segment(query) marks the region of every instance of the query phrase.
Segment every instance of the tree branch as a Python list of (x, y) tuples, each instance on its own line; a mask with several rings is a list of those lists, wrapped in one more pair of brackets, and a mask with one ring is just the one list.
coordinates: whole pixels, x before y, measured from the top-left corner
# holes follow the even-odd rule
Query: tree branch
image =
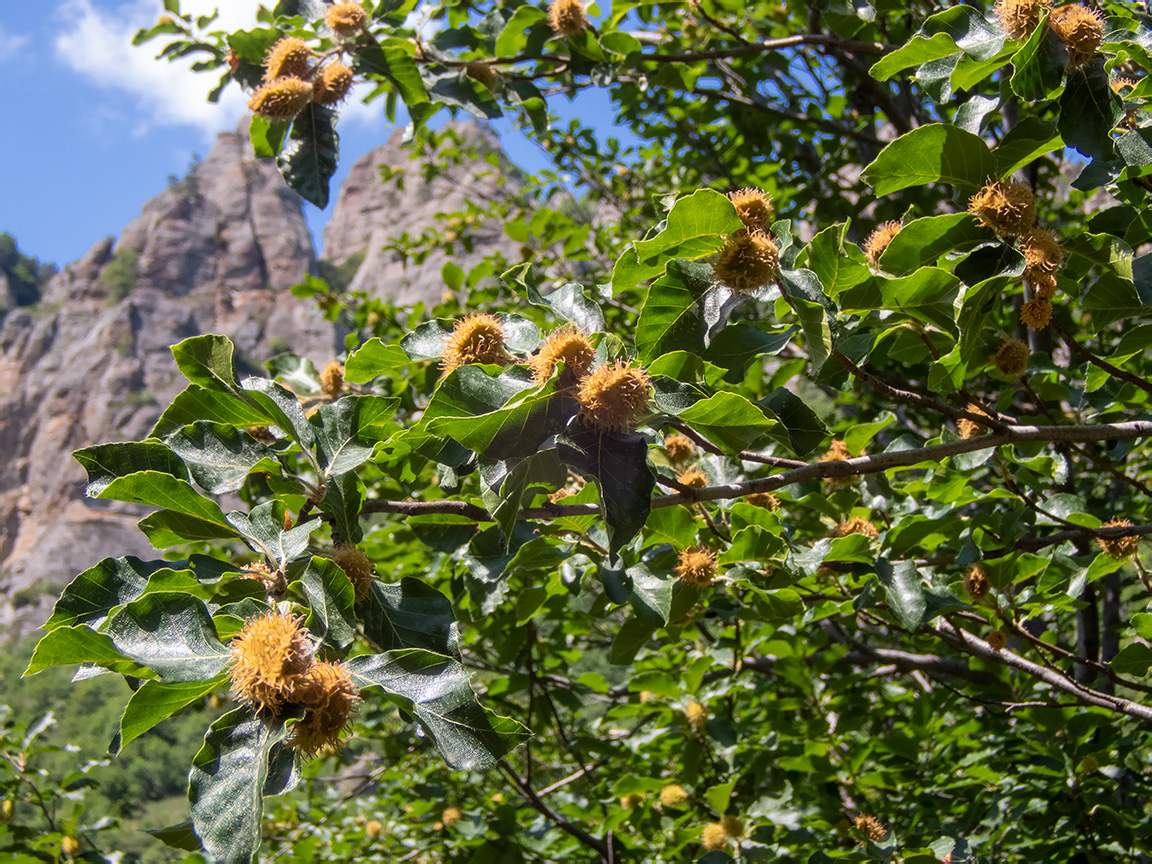
[(1147, 393), (1152, 394), (1152, 384), (1133, 374), (1120, 369), (1097, 356), (1081, 345), (1075, 339), (1054, 317), (1051, 324), (1070, 348), (1088, 362), (1106, 371), (1111, 375), (1133, 384)]

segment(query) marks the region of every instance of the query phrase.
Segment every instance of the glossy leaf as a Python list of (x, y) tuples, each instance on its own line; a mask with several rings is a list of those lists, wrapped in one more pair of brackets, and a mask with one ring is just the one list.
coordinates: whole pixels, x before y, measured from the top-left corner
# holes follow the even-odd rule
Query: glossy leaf
[(635, 242), (635, 248), (639, 261), (644, 264), (659, 265), (675, 259), (695, 260), (715, 253), (724, 245), (725, 237), (744, 228), (731, 201), (725, 195), (709, 189), (703, 189), (678, 199), (667, 216), (665, 227), (654, 238)]
[(322, 645), (329, 645), (342, 652), (352, 644), (356, 630), (356, 620), (353, 586), (345, 572), (333, 561), (325, 558), (312, 557), (300, 573), (294, 576), (288, 587), (290, 593), (294, 593), (310, 611), (307, 624), (313, 635), (320, 639)]
[(337, 168), (339, 141), (335, 126), (335, 112), (330, 108), (311, 103), (294, 119), (286, 142), (276, 161), (288, 186), (310, 203), (321, 209), (327, 208), (330, 194), (329, 183)]
[(666, 273), (654, 282), (648, 291), (635, 331), (636, 346), (640, 361), (646, 364), (668, 352), (682, 350), (698, 353), (703, 352), (707, 326), (701, 300), (713, 284), (709, 266), (689, 262), (673, 261), (668, 264)]
[(351, 383), (366, 383), (378, 377), (394, 375), (403, 371), (409, 363), (409, 358), (399, 346), (387, 344), (378, 337), (374, 337), (364, 344), (349, 356), (345, 364), (345, 380)]
[(170, 561), (143, 561), (134, 557), (106, 558), (80, 574), (66, 587), (55, 605), (51, 616), (44, 626), (46, 630), (79, 624), (99, 625), (113, 609), (134, 600), (144, 593), (150, 579), (158, 574), (188, 572), (183, 568), (188, 562)]
[(111, 617), (104, 630), (121, 653), (154, 671), (160, 680), (172, 683), (203, 681), (214, 678), (222, 672), (230, 657), (230, 651), (218, 640), (210, 614), (202, 601), (188, 594), (173, 592), (158, 592), (145, 595), (129, 603)]
[(97, 445), (74, 451), (73, 456), (84, 468), (88, 475), (88, 485), (84, 493), (90, 497), (97, 497), (115, 479), (142, 471), (160, 472), (185, 481), (189, 475), (184, 463), (166, 444), (155, 441), (144, 441)]
[(448, 765), (455, 769), (483, 768), (495, 763), (528, 737), (527, 731), (517, 721), (493, 714), (482, 708), (471, 688), (466, 670), (453, 658), (417, 649), (406, 649), (374, 655), (357, 656), (346, 662), (355, 682), (362, 687), (378, 687), (387, 694), (403, 699), (434, 741)]
[(221, 494), (238, 490), (243, 484), (249, 473), (264, 461), (267, 466), (279, 470), (279, 465), (275, 462), (273, 452), (266, 446), (228, 424), (198, 421), (175, 432), (167, 438), (167, 444), (186, 466), (194, 481), (211, 494)]
[(948, 124), (932, 124), (915, 129), (890, 143), (863, 172), (862, 179), (870, 185), (878, 196), (887, 195), (905, 188), (936, 183), (946, 183), (958, 189), (975, 192), (996, 174), (996, 160), (986, 143), (978, 136)]
[(365, 635), (382, 651), (415, 648), (455, 657), (459, 657), (458, 634), (450, 601), (440, 592), (418, 579), (407, 577), (396, 583), (374, 582), (369, 595), (361, 608)]
[(269, 723), (252, 717), (247, 708), (239, 708), (215, 721), (208, 730), (202, 747), (193, 759), (188, 790), (194, 829), (208, 855), (221, 864), (244, 864), (252, 860), (260, 846), (264, 796), (282, 791), (292, 784), (294, 776), (285, 779), (283, 770), (285, 730), (284, 723)]

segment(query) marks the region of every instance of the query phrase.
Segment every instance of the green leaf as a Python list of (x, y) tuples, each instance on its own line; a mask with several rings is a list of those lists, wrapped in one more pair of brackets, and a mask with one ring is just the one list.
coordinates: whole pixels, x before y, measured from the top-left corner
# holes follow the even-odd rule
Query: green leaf
[(936, 326), (948, 332), (955, 332), (956, 305), (961, 282), (954, 274), (938, 268), (922, 267), (910, 276), (897, 279), (880, 279), (842, 293), (838, 299), (842, 312), (864, 312), (883, 309)]
[(273, 450), (229, 424), (216, 423), (209, 421), (198, 421), (175, 432), (167, 438), (167, 444), (186, 466), (195, 482), (211, 494), (219, 494), (236, 491), (240, 488), (251, 471), (267, 459), (266, 468), (279, 469)]
[(122, 675), (146, 679), (154, 678), (156, 674), (148, 668), (123, 654), (108, 635), (96, 632), (86, 625), (81, 624), (73, 626), (62, 626), (51, 631), (40, 640), (24, 673), (24, 677), (36, 674), (51, 666), (91, 664)]
[(575, 283), (567, 283), (550, 291), (547, 295), (541, 293), (534, 277), (534, 272), (531, 263), (522, 263), (503, 273), (501, 277), (505, 282), (510, 282), (526, 295), (532, 304), (551, 309), (559, 319), (571, 322), (588, 333), (602, 332), (606, 326), (603, 312), (599, 305), (588, 297), (582, 285)]
[(327, 107), (311, 103), (293, 120), (286, 144), (277, 159), (277, 164), (288, 186), (310, 203), (322, 210), (327, 207), (330, 194), (329, 183), (338, 165), (339, 140), (335, 127), (335, 111)]
[(380, 39), (377, 45), (363, 47), (354, 52), (352, 66), (356, 72), (370, 76), (382, 76), (393, 84), (414, 121), (417, 126), (432, 112), (418, 107), (426, 105), (429, 101), (419, 69), (408, 52), (409, 43), (397, 38)]
[(481, 493), (485, 506), (506, 537), (510, 538), (520, 509), (521, 499), (526, 488), (533, 483), (544, 483), (550, 488), (562, 487), (567, 477), (564, 467), (560, 464), (554, 448), (531, 454), (528, 458), (497, 461), (485, 459), (480, 459)]
[(138, 522), (137, 526), (147, 537), (150, 543), (158, 550), (190, 542), (235, 538), (235, 531), (229, 526), (171, 511), (161, 510), (148, 515)]
[(286, 790), (297, 779), (290, 750), (285, 747), (285, 724), (269, 723), (253, 717), (247, 708), (239, 708), (216, 720), (208, 730), (202, 747), (193, 759), (188, 790), (193, 825), (210, 859), (221, 864), (249, 864), (260, 847), (264, 796)]
[(190, 852), (198, 852), (203, 848), (199, 838), (195, 833), (191, 820), (156, 830), (146, 829), (147, 833), (159, 840), (168, 847)]
[(795, 325), (781, 329), (772, 330), (763, 325), (740, 322), (726, 327), (717, 334), (704, 353), (703, 359), (727, 370), (724, 380), (734, 384), (743, 381), (748, 366), (756, 357), (778, 354), (786, 348), (792, 337), (800, 329)]
[(415, 648), (459, 658), (458, 635), (451, 603), (440, 591), (417, 579), (408, 576), (397, 583), (373, 583), (369, 597), (360, 605), (365, 636), (383, 651)]
[(1057, 132), (1055, 120), (1043, 120), (1033, 115), (1023, 119), (1006, 134), (993, 152), (996, 159), (998, 176), (1007, 177), (1035, 160), (1064, 146), (1064, 141)]
[[(446, 416), (433, 419), (427, 425), (428, 430), (437, 436), (449, 436), (464, 446), (492, 460), (503, 460), (528, 456), (534, 453), (544, 441), (567, 426), (578, 407), (569, 393), (555, 393), (555, 381), (550, 381), (543, 387), (521, 391), (496, 410), (474, 416)], [(435, 398), (455, 401), (457, 405), (467, 404), (470, 396), (462, 390), (471, 386), (479, 389), (482, 399), (492, 392), (491, 379), (467, 375), (455, 375), (448, 378), (441, 386)]]
[(159, 681), (147, 681), (133, 694), (125, 708), (120, 723), (119, 732), (109, 748), (109, 754), (116, 755), (132, 741), (181, 709), (209, 695), (226, 681), (226, 677), (222, 675), (210, 680), (175, 683), (166, 683)]
[(209, 334), (188, 338), (172, 346), (171, 350), (177, 366), (190, 382), (210, 390), (222, 390), (226, 392), (236, 392), (238, 388), (233, 358), (234, 350), (231, 340), (224, 336)]
[(213, 421), (243, 427), (265, 425), (268, 421), (264, 413), (241, 398), (224, 392), (204, 388), (197, 385), (191, 385), (178, 395), (163, 413), (149, 434), (149, 438), (164, 438), (182, 427), (200, 420)]
[(508, 20), (496, 41), (494, 49), (496, 56), (510, 57), (520, 55), (529, 44), (529, 33), (533, 26), (544, 22), (547, 16), (543, 10), (530, 4), (526, 4), (517, 8)]
[(97, 445), (72, 452), (73, 456), (88, 473), (88, 485), (84, 493), (90, 497), (97, 497), (115, 479), (143, 471), (152, 471), (164, 473), (185, 481), (189, 476), (184, 464), (166, 444), (156, 441), (144, 441)]
[(329, 479), (325, 484), (324, 496), (318, 505), (320, 510), (332, 517), (331, 526), (334, 542), (357, 543), (364, 537), (360, 522), (360, 516), (366, 496), (366, 491), (363, 483), (355, 472), (351, 471)]
[(1045, 23), (1041, 23), (1015, 54), (1012, 59), (1013, 69), (1010, 85), (1013, 92), (1026, 102), (1037, 102), (1047, 100), (1060, 86), (1063, 80), (1068, 51), (1058, 37)]
[(309, 451), (315, 442), (314, 429), (309, 423), (295, 394), (270, 379), (265, 378), (249, 377), (241, 382), (245, 397), (263, 413), (264, 422), (270, 421), (282, 430), (304, 450)]
[(1124, 115), (1123, 102), (1112, 89), (1102, 63), (1097, 62), (1083, 69), (1068, 73), (1066, 87), (1059, 100), (1060, 111), (1057, 127), (1064, 141), (1084, 156), (1102, 159), (1114, 158), (1112, 131)]
[(80, 574), (66, 587), (43, 628), (47, 630), (79, 624), (97, 626), (115, 608), (136, 599), (144, 593), (150, 579), (159, 574), (173, 574), (185, 571), (186, 562), (144, 561), (134, 557), (106, 558)]
[(561, 460), (585, 477), (596, 481), (600, 494), (601, 513), (607, 524), (610, 553), (612, 557), (641, 530), (648, 517), (655, 478), (647, 461), (647, 443), (641, 436), (627, 433), (598, 434), (593, 430), (582, 430), (558, 438), (558, 452)]
[(227, 515), (227, 521), (251, 546), (277, 565), (277, 569), (285, 569), (288, 563), (302, 555), (307, 548), (309, 536), (318, 526), (316, 520), (309, 521), (288, 530), (284, 529), (286, 506), (281, 500), (271, 500), (256, 506), (246, 515), (235, 510)]
[(918, 630), (924, 622), (927, 606), (921, 577), (914, 563), (910, 561), (891, 562), (886, 559), (878, 559), (875, 564), (876, 574), (886, 591), (888, 605), (895, 614), (901, 627), (911, 632)]
[(762, 408), (739, 394), (729, 391), (723, 391), (697, 402), (679, 413), (679, 418), (731, 455), (750, 448), (768, 436), (790, 446), (788, 434), (776, 418), (767, 416)]
[(1152, 648), (1142, 643), (1134, 642), (1120, 650), (1109, 663), (1117, 673), (1139, 677), (1144, 677), (1152, 666)]
[(949, 251), (976, 243), (992, 241), (996, 238), (991, 230), (983, 226), (971, 215), (966, 213), (956, 213), (913, 220), (902, 227), (881, 256), (878, 264), (883, 271), (899, 275), (912, 274), (925, 264), (932, 264)]
[(670, 261), (664, 274), (651, 285), (636, 325), (635, 341), (640, 363), (647, 364), (666, 353), (683, 350), (695, 353), (703, 353), (707, 326), (700, 300), (713, 284), (710, 266), (688, 262)]
[(905, 188), (944, 182), (960, 190), (977, 191), (996, 173), (996, 159), (984, 141), (978, 136), (948, 124), (931, 124), (911, 131), (889, 144), (863, 172), (862, 179), (874, 188), (876, 196), (887, 195)]
[(988, 60), (999, 53), (1005, 41), (1004, 33), (988, 23), (979, 10), (966, 6), (956, 6), (930, 16), (908, 43), (885, 56), (868, 71), (878, 81), (887, 80), (898, 72), (955, 54), (960, 50), (978, 60)]
[(674, 259), (693, 260), (708, 256), (720, 250), (724, 244), (726, 235), (736, 233), (744, 228), (732, 202), (724, 195), (711, 189), (702, 189), (677, 200), (668, 214), (664, 229), (651, 239), (638, 241), (634, 244), (638, 259), (643, 265), (662, 265)]
[(349, 356), (345, 364), (345, 380), (351, 383), (366, 383), (378, 377), (393, 376), (406, 370), (410, 359), (399, 346), (387, 344), (377, 336), (367, 342)]
[(778, 387), (761, 401), (762, 406), (773, 414), (787, 430), (792, 450), (802, 458), (820, 446), (827, 435), (827, 428), (812, 408), (803, 400), (785, 387)]
[(490, 767), (529, 737), (527, 730), (517, 721), (490, 713), (481, 706), (471, 688), (467, 672), (459, 662), (452, 658), (417, 649), (406, 649), (375, 655), (360, 655), (346, 662), (355, 683), (362, 687), (378, 687), (385, 693), (405, 700), (411, 711), (433, 739), (449, 767), (459, 770)]
[(1062, 244), (1069, 263), (1069, 275), (1082, 276), (1087, 272), (1088, 266), (1094, 265), (1111, 272), (1121, 279), (1129, 281), (1133, 280), (1133, 250), (1127, 243), (1109, 234), (1082, 234), (1070, 239), (1063, 240)]
[(251, 115), (249, 122), (249, 134), (254, 153), (257, 158), (275, 158), (281, 151), (288, 130), (286, 125), (282, 123), (272, 123), (258, 115)]
[(436, 102), (463, 109), (481, 121), (501, 118), (503, 113), (498, 103), (487, 88), (475, 81), (462, 69), (434, 73), (427, 67), (423, 67), (423, 79), (430, 99)]
[(387, 438), (390, 431), (386, 425), (398, 405), (398, 400), (369, 395), (345, 396), (334, 403), (321, 405), (312, 419), (312, 425), (318, 427), (315, 434), (325, 479), (351, 471), (370, 458), (376, 443)]
[(354, 607), (354, 588), (345, 572), (332, 560), (312, 556), (300, 573), (293, 578), (288, 587), (289, 593), (300, 599), (303, 605), (310, 609), (307, 625), (312, 633), (321, 640), (321, 645), (331, 645), (338, 651), (344, 652), (355, 638), (356, 618)]
[(846, 448), (852, 455), (862, 452), (879, 432), (886, 428), (896, 421), (896, 417), (891, 412), (884, 412), (879, 421), (867, 423), (855, 423), (850, 429), (845, 432), (843, 440)]
[(805, 248), (797, 260), (799, 266), (806, 267), (815, 273), (829, 295), (834, 298), (839, 292), (868, 280), (872, 274), (865, 257), (857, 245), (847, 241), (846, 236), (851, 224), (847, 221), (829, 227), (819, 232)]
[(195, 518), (223, 528), (228, 525), (223, 513), (216, 503), (202, 496), (187, 482), (169, 474), (152, 471), (142, 471), (112, 480), (94, 497), (150, 505)]
[(187, 594), (174, 592), (158, 592), (147, 594), (127, 604), (110, 618), (105, 629), (117, 649), (125, 656), (153, 670), (162, 681), (174, 683), (208, 680), (220, 675), (230, 658), (230, 651), (218, 640), (211, 616), (202, 600)]

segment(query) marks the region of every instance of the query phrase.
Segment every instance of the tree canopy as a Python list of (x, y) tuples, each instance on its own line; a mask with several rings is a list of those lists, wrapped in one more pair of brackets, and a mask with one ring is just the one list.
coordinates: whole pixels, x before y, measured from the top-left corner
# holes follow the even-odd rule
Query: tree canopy
[[(390, 116), (407, 115), (412, 148), (450, 164), (470, 145), (436, 120), (441, 111), (515, 119), (553, 164), (443, 217), (443, 229), (395, 239), (400, 255), (448, 251), (442, 303), (405, 309), (315, 278), (295, 289), (349, 327), (346, 354), (321, 367), (291, 354), (271, 359), (266, 377), (240, 377), (227, 338), (196, 335), (171, 349), (188, 382), (145, 441), (100, 444), (77, 452), (92, 497), (154, 506), (138, 525), (164, 558), (106, 558), (63, 592), (25, 674), (68, 663), (125, 676), (133, 684), (113, 753), (178, 711), (229, 698), (189, 769), (190, 819), (156, 833), (166, 843), (213, 860), (556, 861), (1145, 861), (1149, 854), (1152, 590), (1139, 545), (1147, 533), (1152, 269), (1148, 265), (1150, 17), (1135, 5), (970, 4), (695, 0), (686, 4), (469, 2), (279, 3), (242, 31), (223, 32), (165, 0), (166, 15), (136, 39), (183, 58), (251, 93), (251, 140), (306, 200), (325, 207), (338, 158), (339, 105), (360, 81)], [(602, 91), (639, 144), (600, 141), (594, 117), (561, 126), (549, 106), (590, 88)], [(496, 252), (466, 271), (451, 259), (494, 222), (521, 248), (518, 261)], [(417, 182), (398, 167), (380, 182)]]

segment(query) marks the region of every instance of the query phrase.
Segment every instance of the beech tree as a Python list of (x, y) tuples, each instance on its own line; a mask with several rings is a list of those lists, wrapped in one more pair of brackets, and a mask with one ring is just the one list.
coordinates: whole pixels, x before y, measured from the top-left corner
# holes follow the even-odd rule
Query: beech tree
[[(1152, 750), (1152, 588), (1139, 545), (1147, 533), (1152, 270), (1141, 250), (1151, 242), (1150, 17), (1136, 4), (1004, 0), (998, 5), (693, 1), (684, 4), (471, 2), (279, 3), (243, 31), (223, 32), (165, 0), (166, 15), (136, 39), (183, 58), (250, 93), (252, 143), (305, 199), (324, 207), (338, 159), (338, 106), (361, 81), (390, 117), (407, 115), (412, 148), (451, 163), (467, 144), (433, 120), (444, 112), (513, 117), (554, 165), (443, 218), (443, 230), (395, 238), (398, 255), (455, 254), (495, 223), (522, 247), (519, 261), (495, 253), (468, 270), (448, 261), (443, 303), (404, 310), (312, 280), (295, 289), (350, 326), (346, 353), (321, 368), (291, 354), (271, 359), (267, 377), (239, 378), (227, 338), (198, 335), (171, 348), (189, 382), (146, 439), (81, 449), (90, 496), (155, 506), (140, 524), (158, 558), (106, 558), (63, 592), (27, 672), (66, 663), (125, 676), (133, 685), (113, 752), (182, 708), (228, 699), (190, 767), (190, 821), (155, 832), (167, 844), (215, 860), (522, 861), (1148, 861)], [(599, 141), (594, 118), (563, 127), (549, 112), (556, 99), (600, 89), (640, 144)], [(420, 182), (398, 169), (380, 182)]]

